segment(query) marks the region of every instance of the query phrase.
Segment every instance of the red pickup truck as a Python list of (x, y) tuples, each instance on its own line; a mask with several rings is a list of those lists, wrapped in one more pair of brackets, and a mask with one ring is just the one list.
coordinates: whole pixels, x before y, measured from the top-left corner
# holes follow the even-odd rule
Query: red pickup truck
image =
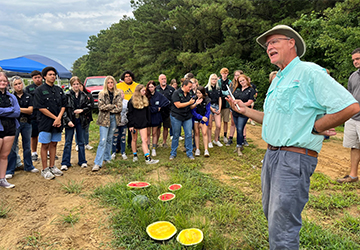
[(103, 88), (104, 83), (106, 76), (90, 76), (92, 77), (87, 77), (85, 80), (84, 85), (86, 88), (92, 95), (94, 99), (94, 105), (97, 109), (98, 105), (98, 95), (99, 93)]

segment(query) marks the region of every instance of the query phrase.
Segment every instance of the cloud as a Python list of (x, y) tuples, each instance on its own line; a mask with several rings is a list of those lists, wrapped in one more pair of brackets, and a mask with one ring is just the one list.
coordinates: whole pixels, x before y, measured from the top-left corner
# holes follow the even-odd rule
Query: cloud
[(62, 61), (65, 67), (70, 68), (72, 63), (82, 55), (87, 53), (86, 44), (90, 35), (97, 34), (100, 30), (108, 28), (111, 24), (116, 23), (125, 15), (132, 17), (132, 12), (129, 0), (105, 0), (101, 1), (97, 0), (59, 0), (55, 1), (37, 0), (12, 0), (3, 3), (0, 12), (0, 59), (4, 59), (29, 54), (40, 54), (45, 56), (57, 54), (58, 56), (57, 61)]

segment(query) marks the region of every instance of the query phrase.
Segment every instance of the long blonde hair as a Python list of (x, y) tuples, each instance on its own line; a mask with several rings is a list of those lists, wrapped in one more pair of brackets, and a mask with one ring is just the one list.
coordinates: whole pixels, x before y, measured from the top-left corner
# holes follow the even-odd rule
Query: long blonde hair
[(117, 83), (114, 77), (112, 76), (107, 76), (104, 81), (103, 90), (100, 92), (103, 92), (105, 94), (109, 94), (107, 83), (109, 79), (112, 79), (114, 83), (114, 87), (113, 91), (114, 95), (115, 96), (119, 94), (120, 94), (120, 92), (117, 88), (116, 85)]
[[(217, 75), (215, 74), (211, 74), (208, 80), (208, 84), (204, 87), (210, 91), (212, 91), (211, 78), (216, 77), (217, 79)], [(218, 80), (217, 80), (215, 85), (215, 89), (220, 89), (218, 82)]]
[(149, 102), (147, 97), (145, 96), (147, 95), (142, 96), (140, 91), (146, 86), (140, 84), (138, 85), (137, 85), (133, 94), (132, 99), (132, 103), (134, 107), (134, 108), (139, 109), (143, 109), (145, 107), (149, 106)]

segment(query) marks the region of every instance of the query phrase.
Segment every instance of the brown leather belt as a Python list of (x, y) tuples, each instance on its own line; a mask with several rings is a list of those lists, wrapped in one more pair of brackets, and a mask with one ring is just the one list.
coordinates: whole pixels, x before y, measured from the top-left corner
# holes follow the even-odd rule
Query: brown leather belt
[(276, 147), (269, 144), (268, 145), (268, 149), (274, 151), (278, 150), (287, 151), (298, 153), (311, 156), (314, 157), (318, 157), (318, 153), (315, 151), (304, 148), (297, 147), (291, 146)]

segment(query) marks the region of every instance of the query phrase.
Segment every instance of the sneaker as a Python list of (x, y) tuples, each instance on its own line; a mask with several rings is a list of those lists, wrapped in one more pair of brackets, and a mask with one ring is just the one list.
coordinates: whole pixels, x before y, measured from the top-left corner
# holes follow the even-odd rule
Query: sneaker
[(36, 168), (34, 168), (28, 172), (34, 173), (38, 173), (40, 171)]
[(42, 175), (45, 179), (50, 180), (55, 178), (55, 177), (52, 172), (51, 172), (49, 167), (47, 167), (47, 168), (41, 171), (41, 177)]
[(224, 136), (223, 139), (223, 141), (225, 144), (228, 143), (229, 139), (228, 138)]
[(184, 140), (184, 139), (181, 135), (179, 138), (179, 141)]
[(6, 179), (0, 179), (0, 186), (6, 188), (13, 188), (16, 186), (13, 184), (8, 183)]
[(77, 146), (76, 144), (75, 149), (77, 152), (79, 148), (78, 149), (78, 145)]
[(207, 157), (211, 156), (210, 155), (208, 151), (209, 150), (205, 150), (204, 152), (204, 156)]
[(65, 165), (62, 165), (60, 169), (64, 171), (67, 171), (68, 169), (69, 168)]
[(230, 138), (227, 143), (224, 145), (228, 146), (232, 146), (231, 145), (233, 142), (232, 138), (231, 140)]
[(169, 160), (173, 160), (175, 157), (176, 156), (170, 155)]
[(92, 150), (94, 148), (88, 144), (86, 146), (85, 144), (85, 149), (90, 150)]
[(170, 136), (170, 140), (174, 139), (173, 138), (173, 136)]
[(6, 174), (5, 177), (5, 179), (10, 179), (14, 176), (11, 174)]
[(153, 147), (151, 155), (154, 156), (156, 156), (156, 149), (154, 148)]
[(126, 154), (127, 153), (123, 153), (122, 156), (123, 160), (127, 160), (128, 158)]
[(116, 153), (112, 153), (111, 158), (111, 160), (114, 160), (116, 156)]
[(237, 152), (238, 156), (242, 156), (243, 155), (242, 152), (242, 148), (240, 147), (235, 148), (237, 149)]
[(219, 147), (222, 147), (223, 145), (223, 143), (222, 145), (220, 141), (217, 141), (213, 140), (213, 144)]
[(145, 160), (146, 164), (156, 164), (160, 161), (159, 160), (149, 159), (150, 160)]
[(87, 163), (83, 163), (82, 165), (81, 163), (81, 168), (87, 168)]
[(251, 123), (251, 125), (255, 126), (256, 124), (252, 119), (250, 123)]
[(208, 145), (209, 148), (213, 148), (213, 146), (212, 142), (209, 142)]
[(62, 176), (63, 174), (64, 173), (55, 166), (54, 166), (50, 168), (51, 173), (56, 176)]
[(194, 156), (191, 156), (187, 158), (191, 159), (189, 160), (195, 160)]
[(133, 162), (137, 162), (138, 161), (138, 157), (136, 156), (133, 157)]
[(344, 177), (337, 180), (338, 183), (347, 183), (356, 182), (360, 179), (357, 177), (352, 177), (349, 175), (348, 175), (344, 176)]
[(98, 171), (100, 168), (100, 166), (98, 165), (94, 165), (92, 169), (92, 172)]
[(198, 149), (196, 149), (195, 154), (195, 156), (200, 156), (200, 150)]
[(32, 154), (31, 159), (32, 157), (32, 161), (38, 161), (38, 157), (37, 153), (33, 153), (35, 154)]
[(165, 142), (164, 144), (162, 144), (163, 149), (164, 148), (168, 148), (168, 146)]
[(247, 147), (249, 146), (249, 145), (246, 139), (244, 139), (244, 141), (243, 145)]

